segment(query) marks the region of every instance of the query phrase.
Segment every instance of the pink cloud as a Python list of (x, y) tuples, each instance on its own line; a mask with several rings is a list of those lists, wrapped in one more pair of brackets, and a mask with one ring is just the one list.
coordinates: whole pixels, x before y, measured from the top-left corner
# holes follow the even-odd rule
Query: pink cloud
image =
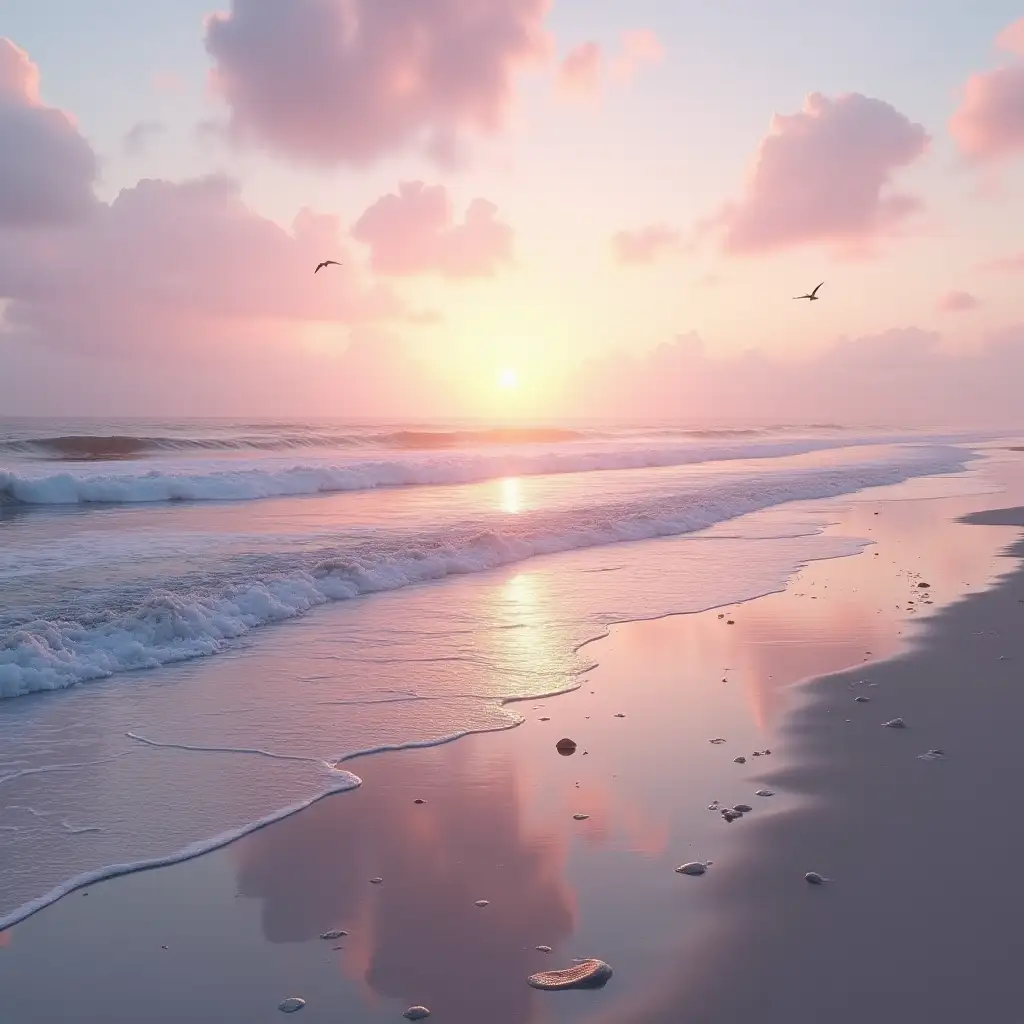
[(625, 31), (622, 36), (622, 47), (614, 66), (614, 72), (619, 79), (627, 80), (632, 77), (643, 67), (659, 63), (664, 58), (664, 47), (652, 31), (645, 29)]
[(27, 54), (8, 39), (0, 37), (0, 225), (22, 227), (67, 221), (83, 215), (93, 206), (93, 185), (98, 172), (95, 153), (65, 112), (43, 105), (39, 97), (39, 71)]
[(364, 212), (352, 229), (352, 236), (370, 247), (372, 268), (378, 273), (398, 276), (434, 272), (450, 277), (480, 277), (493, 275), (501, 266), (512, 262), (513, 229), (497, 218), (497, 206), (481, 198), (471, 201), (462, 224), (456, 221), (451, 200), (444, 186), (429, 186), (417, 181), (401, 183), (397, 193), (386, 194)]
[(968, 292), (960, 290), (951, 290), (940, 297), (936, 307), (943, 312), (964, 312), (977, 308), (980, 304), (979, 298)]
[(982, 264), (979, 269), (986, 271), (992, 270), (1005, 273), (1014, 273), (1024, 271), (1024, 251), (1019, 251), (995, 259)]
[(1024, 57), (1024, 18), (1020, 18), (1001, 31), (997, 36), (995, 42), (997, 48), (1019, 55)]
[[(1008, 65), (970, 75), (964, 86), (961, 102), (949, 120), (949, 130), (958, 147), (967, 157), (977, 160), (992, 160), (1012, 156), (1024, 150), (1024, 62), (1018, 60)], [(1005, 28), (996, 39), (997, 47), (1024, 56), (1024, 18)]]
[(603, 51), (598, 43), (590, 41), (581, 44), (569, 52), (559, 66), (559, 87), (564, 95), (571, 98), (594, 98), (600, 93), (603, 62)]
[(620, 264), (633, 265), (652, 263), (663, 255), (679, 251), (682, 246), (680, 232), (666, 225), (654, 224), (634, 230), (622, 230), (612, 235), (612, 248), (616, 259)]
[(624, 31), (621, 38), (621, 47), (618, 54), (606, 60), (605, 52), (601, 45), (592, 41), (585, 42), (572, 49), (560, 63), (558, 81), (561, 94), (570, 99), (594, 99), (600, 94), (604, 81), (606, 69), (613, 80), (623, 82), (630, 80), (642, 67), (660, 62), (664, 54), (664, 49), (654, 33), (646, 29)]
[(289, 0), (232, 0), (231, 11), (208, 18), (204, 43), (214, 62), (214, 85), (229, 107), (232, 133), (275, 152), (318, 164), (366, 164), (387, 155), (415, 149), (439, 160), (450, 159), (467, 133), (494, 133), (503, 126), (513, 98), (514, 80), (519, 70), (548, 56), (549, 42), (543, 26), (550, 0)]
[(727, 251), (738, 254), (756, 253), (809, 243), (832, 242), (849, 250), (860, 249), (881, 234), (891, 230), (921, 206), (917, 198), (891, 191), (893, 172), (918, 160), (927, 150), (931, 139), (924, 129), (883, 101), (854, 93), (832, 99), (817, 93), (809, 94), (800, 113), (774, 116), (769, 134), (761, 141), (744, 198), (721, 212), (715, 225), (725, 230), (724, 244)]
[[(349, 325), (372, 323), (405, 312), (384, 287), (363, 285), (343, 248), (338, 218), (303, 210), (288, 231), (253, 211), (242, 200), (237, 182), (216, 176), (179, 183), (146, 179), (120, 193), (110, 205), (97, 204), (91, 217), (63, 230), (38, 230), (11, 243), (0, 233), (0, 297), (8, 299), (6, 323), (27, 342), (83, 352), (134, 351), (175, 358), (214, 346), (239, 345), (250, 328), (259, 336), (287, 336), (298, 322), (319, 322)], [(312, 273), (317, 261), (330, 257), (346, 265), (332, 268), (330, 278)]]
[(958, 347), (937, 333), (914, 328), (896, 329), (857, 338), (842, 338), (798, 359), (781, 359), (768, 348), (733, 354), (717, 352), (694, 334), (683, 335), (639, 356), (619, 351), (574, 370), (574, 394), (578, 403), (561, 415), (600, 415), (647, 421), (678, 416), (714, 422), (780, 423), (1020, 425), (1019, 381), (1024, 377), (1024, 323), (988, 336), (980, 347)]

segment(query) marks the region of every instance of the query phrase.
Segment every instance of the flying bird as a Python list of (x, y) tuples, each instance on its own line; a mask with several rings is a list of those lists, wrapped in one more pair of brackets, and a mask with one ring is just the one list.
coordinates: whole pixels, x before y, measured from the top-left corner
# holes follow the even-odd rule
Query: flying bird
[(319, 270), (327, 266), (332, 265), (336, 265), (341, 266), (342, 264), (337, 261), (331, 260), (325, 260), (317, 265), (314, 272), (315, 273), (319, 272)]
[(818, 299), (817, 292), (824, 283), (825, 282), (821, 282), (809, 293), (794, 297), (794, 300), (801, 299), (806, 299), (810, 301), (817, 301)]

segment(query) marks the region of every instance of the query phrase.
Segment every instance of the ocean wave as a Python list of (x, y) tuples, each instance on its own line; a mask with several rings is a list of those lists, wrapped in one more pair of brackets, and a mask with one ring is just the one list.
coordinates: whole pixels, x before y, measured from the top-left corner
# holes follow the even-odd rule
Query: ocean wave
[(0, 452), (66, 461), (94, 461), (117, 460), (157, 454), (197, 452), (263, 451), (373, 447), (418, 450), (429, 450), (473, 446), (488, 446), (570, 442), (608, 435), (557, 427), (506, 427), (475, 430), (403, 430), (336, 433), (315, 430), (218, 436), (174, 436), (75, 434), (20, 438), (0, 440)]
[(0, 454), (63, 461), (115, 461), (178, 453), (263, 452), (315, 449), (345, 449), (370, 448), (418, 451), (464, 448), (567, 443), (616, 439), (629, 440), (641, 437), (704, 440), (751, 438), (799, 433), (837, 433), (846, 429), (837, 424), (781, 425), (766, 427), (691, 427), (656, 425), (598, 429), (540, 425), (475, 428), (454, 427), (332, 430), (294, 423), (273, 430), (254, 423), (227, 433), (208, 432), (190, 435), (70, 433), (0, 438)]
[[(30, 505), (121, 504), (184, 501), (234, 501), (424, 485), (452, 485), (472, 483), (503, 477), (681, 466), (713, 461), (781, 458), (837, 448), (849, 448), (883, 443), (883, 439), (853, 437), (842, 439), (805, 438), (780, 441), (756, 441), (732, 444), (642, 444), (568, 448), (542, 452), (458, 453), (446, 457), (361, 459), (337, 463), (310, 461), (281, 466), (280, 462), (235, 466), (140, 469), (117, 473), (59, 471), (54, 473), (0, 469), (0, 503)], [(884, 443), (921, 442), (919, 437), (887, 437)], [(935, 438), (936, 442), (958, 439)]]
[(439, 539), (402, 540), (388, 550), (368, 550), (232, 585), (205, 595), (156, 593), (132, 611), (85, 623), (46, 619), (21, 624), (0, 641), (0, 699), (62, 688), (124, 672), (145, 669), (218, 653), (234, 640), (263, 625), (297, 617), (322, 604), (508, 565), (536, 556), (589, 547), (690, 533), (764, 508), (798, 500), (821, 499), (872, 487), (899, 483), (911, 477), (960, 471), (973, 454), (953, 448), (909, 449), (885, 462), (842, 468), (812, 468), (797, 472), (752, 474), (706, 489), (642, 499), (596, 511), (569, 511)]

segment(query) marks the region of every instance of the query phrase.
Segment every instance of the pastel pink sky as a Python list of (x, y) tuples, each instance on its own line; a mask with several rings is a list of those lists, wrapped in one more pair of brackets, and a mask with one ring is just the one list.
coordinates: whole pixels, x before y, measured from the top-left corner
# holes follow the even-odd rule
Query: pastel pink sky
[[(898, 17), (882, 1), (762, 4), (739, 0), (726, 11), (709, 4), (554, 0), (234, 0), (217, 12), (199, 0), (143, 11), (123, 0), (27, 0), (4, 18), (0, 63), (0, 405), (5, 414), (594, 417), (1006, 421), (1022, 418), (1014, 387), (1024, 366), (1024, 18), (1004, 0), (948, 8), (940, 19), (916, 0)], [(820, 303), (791, 301), (823, 279)], [(313, 277), (321, 259), (341, 261)]]

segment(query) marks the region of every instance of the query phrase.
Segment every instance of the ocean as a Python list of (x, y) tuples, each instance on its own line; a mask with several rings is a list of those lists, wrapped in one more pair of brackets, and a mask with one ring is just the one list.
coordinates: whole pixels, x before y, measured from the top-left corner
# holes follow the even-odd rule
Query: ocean
[(361, 753), (427, 745), (518, 724), (517, 704), (578, 687), (592, 666), (587, 647), (614, 622), (722, 607), (780, 589), (801, 564), (860, 551), (869, 540), (826, 534), (836, 502), (918, 481), (940, 490), (962, 488), (988, 435), (842, 427), (836, 424), (755, 426), (394, 424), (301, 422), (0, 420), (0, 929), (87, 881), (193, 856), (332, 793), (360, 785)]

